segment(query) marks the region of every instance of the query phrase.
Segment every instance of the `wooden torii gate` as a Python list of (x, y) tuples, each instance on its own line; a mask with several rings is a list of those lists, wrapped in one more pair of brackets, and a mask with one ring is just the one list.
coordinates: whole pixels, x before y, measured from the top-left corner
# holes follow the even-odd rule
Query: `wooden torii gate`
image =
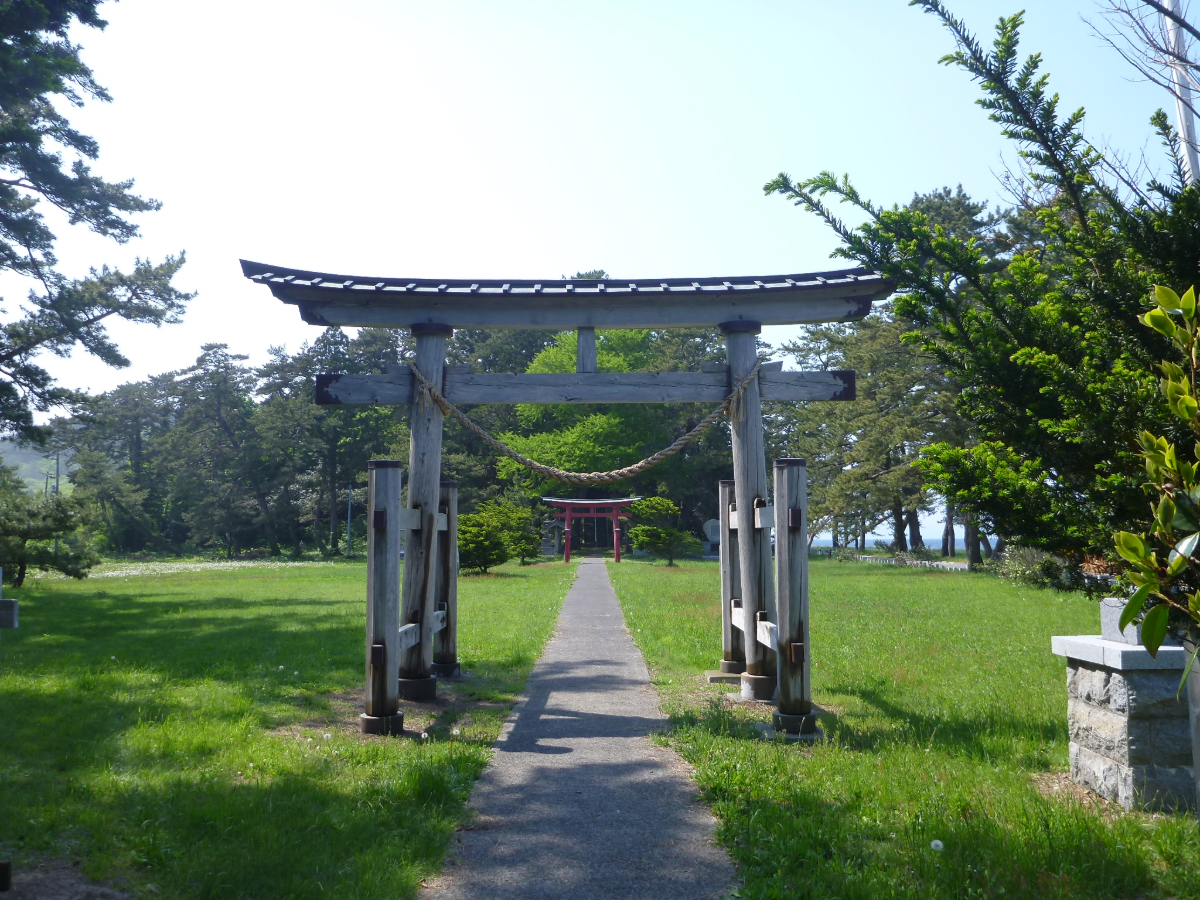
[[(347, 276), (241, 261), (243, 274), (297, 308), (305, 322), (322, 326), (409, 327), (416, 341), (414, 367), (452, 403), (720, 403), (759, 366), (755, 339), (763, 325), (813, 323), (861, 319), (892, 287), (879, 273), (858, 269), (769, 277), (595, 281), (440, 280)], [(407, 365), (384, 374), (317, 376), (318, 404), (409, 404), (410, 440), (408, 501), (402, 509), (398, 461), (377, 461), (369, 468), (368, 597), (364, 731), (393, 734), (403, 728), (398, 699), (429, 700), (437, 694), (435, 676), (456, 673), (456, 486), (440, 481), (443, 413), (437, 402), (419, 402), (420, 384)], [(778, 363), (762, 365), (731, 414), (733, 481), (721, 484), (723, 648), (722, 671), (741, 674), (743, 695), (767, 700), (779, 689), (777, 725), (794, 735), (814, 729), (807, 673), (807, 592), (803, 460), (776, 462), (777, 510), (769, 506), (761, 401), (854, 400), (853, 371), (784, 372)], [(455, 328), (578, 330), (576, 374), (479, 374), (445, 363), (447, 342)], [(727, 365), (704, 366), (701, 372), (598, 373), (595, 329), (720, 327), (726, 338)], [(399, 554), (401, 529), (409, 534), (401, 584)], [(772, 579), (771, 526), (777, 530), (776, 577)], [(783, 617), (775, 604), (778, 581)]]

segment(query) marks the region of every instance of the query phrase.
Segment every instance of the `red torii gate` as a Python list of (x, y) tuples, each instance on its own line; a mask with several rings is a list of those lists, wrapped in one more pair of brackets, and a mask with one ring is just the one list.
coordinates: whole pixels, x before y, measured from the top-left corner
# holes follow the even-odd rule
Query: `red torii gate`
[(612, 519), (614, 549), (614, 562), (620, 563), (620, 532), (619, 519), (623, 516), (628, 518), (629, 514), (625, 510), (640, 497), (605, 500), (591, 500), (567, 499), (543, 497), (544, 502), (560, 510), (552, 514), (554, 518), (564, 519), (564, 562), (569, 562), (571, 553), (571, 523), (573, 518), (592, 518), (596, 519), (607, 518)]

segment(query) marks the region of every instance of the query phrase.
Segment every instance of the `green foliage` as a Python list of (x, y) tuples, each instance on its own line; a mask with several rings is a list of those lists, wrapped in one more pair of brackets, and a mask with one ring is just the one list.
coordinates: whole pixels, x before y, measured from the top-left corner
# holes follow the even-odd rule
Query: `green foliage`
[[(699, 404), (635, 404), (517, 406), (515, 426), (497, 435), (527, 457), (572, 471), (606, 471), (629, 465), (663, 448), (702, 419), (712, 408)], [(728, 475), (730, 456), (728, 431), (719, 424), (665, 463), (620, 485), (621, 493), (670, 496), (680, 507), (682, 520), (691, 531), (716, 514), (714, 484)], [(596, 333), (599, 371), (696, 371), (703, 362), (723, 361), (723, 340), (716, 329), (697, 330), (601, 330)], [(528, 371), (542, 373), (575, 372), (577, 334), (573, 331), (560, 334), (529, 362)], [(570, 496), (571, 486), (534, 476), (509, 459), (498, 460), (498, 475), (531, 499), (547, 495)]]
[[(983, 87), (982, 105), (1023, 157), (1029, 178), (1014, 185), (1023, 195), (1021, 208), (971, 234), (936, 220), (919, 206), (885, 209), (868, 202), (850, 183), (827, 172), (797, 183), (783, 173), (765, 186), (822, 217), (843, 241), (838, 254), (880, 271), (897, 285), (895, 315), (913, 325), (910, 339), (937, 362), (961, 389), (955, 404), (986, 448), (978, 453), (961, 450), (971, 442), (938, 444), (923, 454), (963, 507), (991, 522), (1000, 534), (1072, 559), (1109, 547), (1109, 533), (1130, 527), (1143, 515), (1137, 435), (1146, 429), (1183, 437), (1155, 392), (1154, 366), (1171, 351), (1168, 335), (1138, 324), (1151, 285), (1194, 277), (1195, 258), (1200, 257), (1200, 187), (1153, 181), (1143, 189), (1113, 175), (1082, 134), (1083, 110), (1062, 114), (1037, 55), (1018, 59), (1020, 14), (1000, 20), (992, 49), (985, 48), (936, 0), (917, 0), (951, 31), (958, 48), (943, 61), (962, 68)], [(830, 197), (848, 203), (868, 221), (853, 229), (834, 216), (827, 203)], [(1160, 111), (1150, 122), (1168, 148), (1178, 177), (1177, 140)]]
[(94, 512), (94, 528), (104, 549), (119, 552), (217, 552), (233, 556), (259, 547), (274, 555), (287, 549), (297, 556), (310, 549), (334, 554), (343, 535), (346, 490), (353, 486), (356, 519), (365, 513), (366, 463), (371, 458), (406, 458), (404, 409), (319, 406), (314, 402), (314, 375), (327, 371), (382, 371), (399, 361), (402, 349), (394, 333), (379, 329), (362, 329), (353, 341), (338, 329), (327, 329), (315, 342), (290, 355), (276, 349), (267, 365), (254, 369), (222, 345), (206, 345), (193, 366), (94, 397), (77, 417), (56, 423), (55, 443), (72, 452), (72, 478), (78, 498)]
[(634, 547), (666, 559), (668, 566), (673, 566), (677, 557), (689, 555), (698, 555), (702, 548), (701, 542), (688, 532), (674, 526), (681, 510), (666, 497), (648, 497), (630, 504), (632, 516), (641, 521), (630, 529), (629, 536)]
[(510, 557), (510, 552), (505, 540), (504, 526), (495, 516), (480, 514), (463, 514), (458, 517), (458, 544), (460, 565), (463, 570), (484, 572), (507, 561)]
[(1061, 660), (1047, 652), (1051, 635), (1094, 632), (1097, 606), (1082, 596), (1036, 591), (989, 576), (863, 564), (810, 563), (813, 692), (816, 705), (838, 711), (819, 720), (828, 739), (811, 748), (762, 739), (755, 727), (769, 723), (771, 711), (729, 701), (738, 689), (704, 684), (701, 673), (721, 656), (717, 564), (691, 560), (672, 570), (633, 560), (608, 568), (629, 629), (645, 658), (672, 722), (667, 739), (694, 767), (696, 780), (719, 822), (716, 836), (738, 865), (740, 895), (757, 898), (846, 898), (850, 900), (960, 900), (989, 897), (1029, 900), (1127, 900), (1131, 898), (1196, 897), (1200, 878), (1200, 830), (1189, 814), (1112, 813), (1111, 809), (1072, 801), (1044, 789), (1066, 776), (1069, 745)]
[(31, 568), (42, 571), (57, 571), (75, 578), (83, 578), (89, 570), (99, 559), (78, 531), (84, 523), (83, 511), (75, 497), (56, 495), (43, 499), (30, 495), (12, 467), (0, 466), (0, 564), (6, 581), (20, 588)]
[(1038, 549), (1018, 544), (1009, 545), (1002, 556), (990, 562), (986, 568), (1007, 579), (1034, 587), (1058, 591), (1080, 591), (1088, 588), (1079, 567), (1066, 559), (1052, 555)]
[[(903, 337), (912, 324), (896, 317), (890, 304), (881, 304), (861, 321), (809, 327), (799, 339), (782, 345), (801, 370), (848, 369), (857, 372), (857, 402), (780, 403), (767, 405), (769, 454), (806, 458), (809, 481), (809, 518), (811, 534), (830, 531), (839, 536), (872, 530), (890, 519), (894, 551), (909, 550), (908, 529), (917, 548), (922, 546), (917, 519), (931, 501), (915, 462), (921, 449), (936, 440), (964, 441), (966, 426), (953, 410), (953, 398), (959, 393), (942, 365)], [(913, 203), (935, 208), (939, 218), (970, 218), (983, 208), (967, 202), (960, 192), (959, 196), (936, 194), (931, 198), (914, 197)]]
[(678, 517), (680, 510), (671, 500), (665, 497), (656, 496), (641, 499), (631, 503), (629, 507), (631, 514), (639, 520), (661, 524), (672, 522)]
[(217, 897), (359, 898), (363, 900), (414, 898), (464, 821), (467, 793), (490, 757), (492, 744), (552, 630), (574, 571), (574, 566), (505, 567), (502, 578), (463, 578), (459, 586), (459, 658), (472, 677), (438, 686), (448, 705), (435, 711), (406, 711), (407, 739), (365, 740), (357, 732), (354, 706), (341, 699), (362, 688), (364, 566), (362, 562), (199, 564), (109, 564), (83, 583), (51, 578), (28, 582), (19, 596), (24, 628), (2, 633), (0, 679), (0, 852), (18, 872), (34, 870), (41, 859), (69, 854), (90, 878), (114, 880), (132, 895), (194, 900)]
[(128, 274), (104, 266), (82, 278), (70, 279), (56, 270), (55, 235), (41, 213), (43, 200), (65, 215), (69, 224), (83, 224), (95, 233), (123, 244), (139, 234), (129, 215), (158, 209), (159, 204), (132, 193), (133, 181), (108, 182), (93, 173), (89, 165), (100, 153), (96, 141), (72, 127), (63, 111), (84, 105), (85, 100), (108, 101), (110, 97), (80, 58), (78, 45), (70, 41), (73, 26), (105, 27), (97, 14), (98, 0), (20, 0), (5, 4), (0, 15), (0, 106), (4, 120), (0, 149), (0, 270), (27, 277), (33, 285), (17, 315), (0, 325), (0, 433), (34, 441), (44, 440), (47, 432), (34, 424), (33, 413), (79, 401), (78, 394), (58, 387), (36, 358), (46, 352), (65, 357), (77, 345), (114, 367), (129, 365), (106, 331), (107, 320), (114, 316), (128, 321), (157, 324), (178, 322), (191, 295), (176, 290), (170, 282), (185, 261), (182, 253), (157, 264), (139, 259)]
[(1144, 431), (1141, 436), (1142, 455), (1155, 499), (1151, 505), (1152, 523), (1146, 535), (1123, 531), (1114, 535), (1116, 551), (1128, 563), (1124, 578), (1136, 588), (1122, 615), (1121, 628), (1142, 615), (1141, 638), (1146, 649), (1154, 656), (1172, 626), (1181, 631), (1188, 631), (1198, 650), (1192, 654), (1184, 681), (1200, 647), (1200, 426), (1197, 399), (1197, 377), (1200, 372), (1200, 321), (1194, 287), (1181, 297), (1168, 287), (1155, 286), (1155, 307), (1142, 317), (1143, 324), (1171, 339), (1185, 365), (1167, 360), (1161, 364), (1160, 388), (1172, 413), (1185, 424), (1196, 442), (1190, 447)]
[(541, 538), (535, 524), (532, 510), (507, 498), (488, 501), (480, 506), (477, 513), (481, 517), (490, 520), (501, 535), (510, 557), (517, 557), (522, 565), (538, 557), (541, 545)]

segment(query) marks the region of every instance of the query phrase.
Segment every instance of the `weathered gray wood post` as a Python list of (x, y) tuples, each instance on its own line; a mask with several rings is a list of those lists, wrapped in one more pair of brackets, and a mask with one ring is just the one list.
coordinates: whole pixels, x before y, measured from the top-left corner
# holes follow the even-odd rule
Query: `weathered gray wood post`
[[(432, 669), (434, 638), (432, 625), (437, 604), (438, 514), (439, 510), (443, 415), (439, 406), (428, 397), (423, 397), (414, 383), (414, 396), (410, 406), (410, 438), (408, 508), (419, 511), (419, 528), (408, 534), (401, 597), (402, 625), (414, 624), (419, 627), (419, 641), (402, 654), (399, 670), (399, 696), (412, 701), (430, 701), (436, 697), (436, 682)], [(421, 323), (411, 326), (416, 343), (414, 364), (429, 382), (440, 387), (443, 382), (447, 342), (453, 331), (448, 325)]]
[(399, 635), (400, 616), (399, 609), (402, 521), (400, 461), (374, 460), (368, 462), (367, 593), (365, 713), (360, 716), (360, 728), (364, 733), (383, 734), (399, 734), (403, 729), (403, 715), (399, 712), (398, 671), (400, 660)]
[(729, 674), (741, 674), (747, 668), (743, 633), (732, 623), (732, 608), (735, 600), (740, 601), (741, 592), (739, 554), (736, 530), (730, 528), (730, 508), (733, 504), (734, 494), (734, 481), (722, 479), (719, 483), (719, 505), (720, 541), (719, 548), (721, 583), (722, 623), (722, 658), (719, 665), (719, 672)]
[[(735, 498), (745, 645), (746, 670), (742, 675), (742, 695), (748, 699), (771, 700), (776, 689), (775, 654), (756, 639), (757, 622), (764, 617), (771, 622), (775, 619), (774, 587), (771, 569), (771, 550), (768, 535), (769, 521), (757, 528), (756, 510), (767, 508), (768, 487), (761, 408), (761, 390), (757, 378), (747, 388), (736, 403), (731, 422)], [(723, 323), (720, 327), (726, 338), (730, 385), (735, 386), (752, 372), (758, 363), (756, 341), (762, 327), (758, 321), (736, 320)]]
[(819, 737), (811, 699), (808, 589), (807, 500), (807, 471), (804, 459), (778, 459), (774, 465), (775, 558), (776, 593), (778, 612), (776, 639), (778, 651), (778, 709), (774, 716), (775, 730), (807, 738)]
[(598, 369), (596, 334), (595, 327), (582, 327), (577, 330), (577, 374), (596, 373)]
[(435, 634), (432, 669), (434, 675), (441, 678), (456, 677), (461, 673), (457, 655), (457, 587), (459, 572), (459, 560), (457, 542), (457, 482), (441, 482), (439, 511), (446, 516), (447, 529), (438, 533), (437, 586), (437, 610), (444, 613), (445, 619), (443, 627)]

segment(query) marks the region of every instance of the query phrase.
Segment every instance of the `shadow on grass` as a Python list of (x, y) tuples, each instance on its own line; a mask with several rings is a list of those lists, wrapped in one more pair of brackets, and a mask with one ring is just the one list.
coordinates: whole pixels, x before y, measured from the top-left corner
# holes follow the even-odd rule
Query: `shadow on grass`
[(998, 747), (1012, 749), (1022, 744), (1037, 750), (1009, 753), (1010, 761), (1024, 767), (1047, 768), (1050, 761), (1043, 748), (1054, 745), (1065, 746), (1068, 739), (1065, 719), (1037, 719), (1006, 708), (993, 708), (982, 714), (933, 714), (915, 711), (893, 701), (885, 690), (869, 687), (852, 687), (844, 685), (830, 690), (835, 694), (855, 697), (884, 717), (888, 725), (875, 726), (865, 721), (828, 717), (822, 723), (827, 733), (844, 745), (855, 750), (873, 751), (900, 743), (933, 748), (979, 761), (995, 760)]
[[(940, 749), (959, 754), (956, 758), (887, 752), (888, 747), (918, 749), (923, 742), (910, 731), (904, 739), (875, 737), (856, 742), (836, 731), (833, 742), (819, 749), (763, 741), (750, 722), (733, 709), (714, 702), (709, 707), (676, 716), (672, 737), (696, 769), (699, 784), (721, 820), (720, 837), (743, 870), (746, 897), (821, 897), (872, 900), (877, 897), (932, 898), (998, 897), (1127, 900), (1138, 895), (1197, 897), (1200, 872), (1200, 830), (1189, 815), (1158, 820), (1159, 833), (1147, 832), (1143, 816), (1101, 818), (1085, 806), (1046, 798), (1011, 785), (1011, 774), (1021, 769), (1006, 760), (1006, 774), (994, 768), (997, 759), (966, 734), (970, 728), (1004, 729), (1004, 723), (917, 718), (911, 725)], [(1044, 734), (1040, 727), (1030, 731), (1009, 725), (1022, 736)], [(881, 786), (879, 770), (890, 775)]]
[[(362, 617), (313, 594), (276, 600), (135, 594), (106, 587), (91, 594), (40, 589), (22, 595), (22, 626), (0, 648), (0, 858), (65, 853), (84, 856), (90, 874), (103, 878), (131, 869), (172, 897), (414, 896), (417, 880), (435, 870), (473, 781), (486, 762), (486, 741), (465, 740), (418, 742), (358, 738), (341, 733), (322, 755), (300, 740), (266, 736), (265, 729), (330, 710), (326, 692), (362, 681)], [(476, 684), (511, 686), (523, 673), (502, 666)], [(523, 655), (502, 662), (526, 665)], [(442, 711), (447, 722), (462, 712)]]
[(427, 752), (390, 765), (381, 760), (362, 772), (352, 788), (334, 782), (317, 764), (277, 775), (266, 771), (255, 780), (238, 783), (179, 773), (172, 777), (127, 781), (120, 791), (78, 784), (72, 788), (69, 831), (89, 845), (92, 875), (109, 878), (123, 865), (134, 864), (158, 891), (174, 897), (240, 898), (344, 896), (414, 896), (420, 878), (435, 870), (447, 841), (461, 820), (461, 808), (471, 781), (482, 766), (483, 753), (469, 758), (444, 751), (439, 757)]

